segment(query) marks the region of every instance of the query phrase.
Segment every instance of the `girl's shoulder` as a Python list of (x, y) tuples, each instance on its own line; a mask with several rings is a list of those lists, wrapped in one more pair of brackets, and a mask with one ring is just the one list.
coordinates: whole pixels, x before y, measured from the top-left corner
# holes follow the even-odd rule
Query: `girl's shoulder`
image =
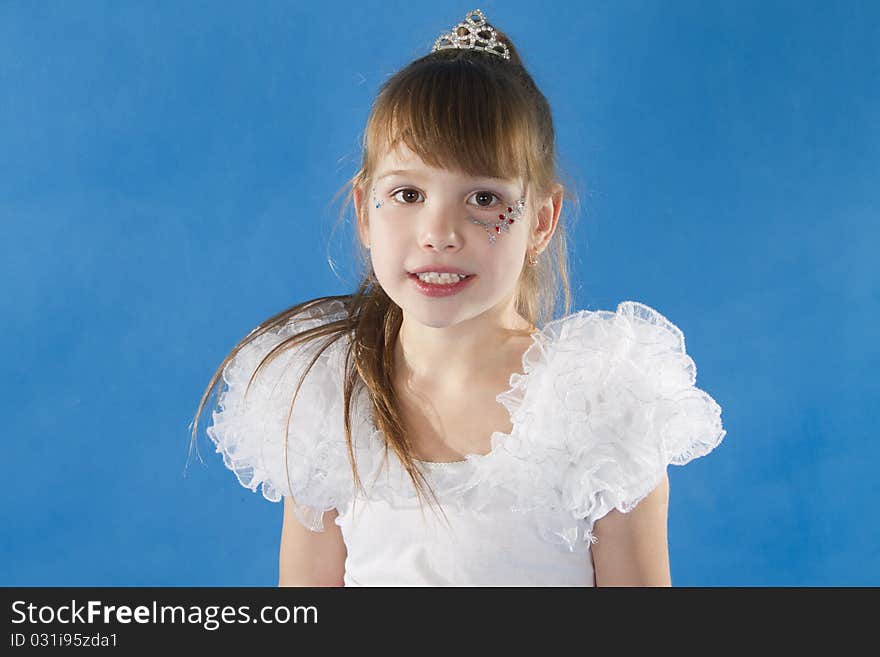
[(557, 420), (568, 419), (566, 412), (592, 410), (593, 404), (588, 402), (586, 395), (597, 395), (597, 400), (606, 400), (613, 391), (625, 396), (632, 403), (649, 400), (648, 387), (653, 395), (668, 389), (688, 389), (696, 383), (696, 365), (686, 351), (684, 334), (678, 327), (657, 310), (636, 301), (622, 301), (615, 311), (601, 310), (581, 310), (549, 322), (540, 330), (532, 334), (532, 343), (522, 356), (522, 374), (514, 373), (510, 378), (511, 388), (497, 398), (512, 414), (528, 412), (533, 415), (536, 406), (555, 406)]
[[(721, 423), (721, 408), (708, 393), (696, 387), (696, 364), (686, 350), (684, 332), (657, 310), (636, 301), (623, 301), (613, 310), (582, 310), (553, 321), (532, 336), (533, 343), (523, 355), (523, 373), (510, 376), (511, 388), (497, 398), (509, 411), (515, 428), (511, 436), (504, 436), (486, 459), (507, 462), (509, 472), (520, 473), (507, 483), (518, 494), (518, 505), (529, 508), (531, 499), (545, 499), (544, 505), (566, 509), (572, 518), (586, 521), (586, 535), (588, 539), (594, 523), (612, 509), (628, 512), (659, 484), (669, 464), (682, 465), (713, 450), (727, 434)], [(546, 491), (553, 491), (553, 500), (546, 501)]]
[(634, 301), (621, 301), (615, 311), (603, 310), (581, 310), (549, 322), (536, 335), (542, 343), (555, 345), (558, 349), (569, 351), (578, 346), (585, 351), (610, 353), (622, 344), (630, 346), (647, 343), (662, 345), (679, 352), (685, 352), (684, 334), (678, 327), (658, 311), (642, 303)]

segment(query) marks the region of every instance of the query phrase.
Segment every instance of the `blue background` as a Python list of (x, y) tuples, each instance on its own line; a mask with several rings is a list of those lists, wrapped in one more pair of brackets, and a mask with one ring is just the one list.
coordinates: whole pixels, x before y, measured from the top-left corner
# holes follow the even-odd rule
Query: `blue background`
[[(331, 199), (359, 164), (359, 140), (375, 91), (395, 70), (428, 51), (437, 35), (462, 19), (472, 4), (425, 2), (339, 2), (328, 14), (319, 2), (7, 2), (0, 3), (0, 275), (5, 492), (0, 503), (0, 585), (276, 585), (282, 508), (241, 487), (204, 434), (208, 411), (199, 427), (199, 453), (187, 466), (190, 421), (209, 377), (232, 346), (264, 318), (305, 299), (355, 288), (351, 220), (336, 226), (340, 206)], [(683, 467), (671, 466), (670, 553), (674, 585), (880, 585), (880, 536), (876, 430), (870, 402), (879, 399), (877, 336), (880, 161), (880, 4), (872, 2), (650, 1), (604, 2), (487, 2), (477, 5), (512, 38), (553, 106), (562, 163), (582, 198), (571, 241), (577, 308), (612, 309), (626, 298), (657, 308), (683, 330), (703, 388), (721, 404), (727, 437), (714, 452)]]

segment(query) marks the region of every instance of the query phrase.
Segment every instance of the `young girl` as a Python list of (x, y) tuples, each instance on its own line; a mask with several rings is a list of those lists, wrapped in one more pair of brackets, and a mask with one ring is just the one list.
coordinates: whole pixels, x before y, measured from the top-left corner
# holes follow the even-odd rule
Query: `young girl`
[(366, 273), (355, 294), (314, 299), (269, 318), (238, 343), (219, 366), (199, 404), (191, 439), (195, 441), (199, 417), (215, 385), (224, 383), (208, 434), (241, 483), (272, 501), (284, 500), (279, 585), (331, 586), (434, 585), (671, 585), (667, 543), (668, 463), (681, 465), (712, 450), (725, 436), (716, 401), (694, 386), (696, 371), (680, 330), (656, 310), (628, 300), (613, 311), (579, 311), (550, 321), (560, 289), (569, 313), (564, 227), (559, 219), (565, 189), (557, 180), (552, 112), (507, 36), (474, 10), (448, 34), (441, 34), (430, 53), (406, 66), (382, 86), (366, 125), (362, 167), (349, 182)]

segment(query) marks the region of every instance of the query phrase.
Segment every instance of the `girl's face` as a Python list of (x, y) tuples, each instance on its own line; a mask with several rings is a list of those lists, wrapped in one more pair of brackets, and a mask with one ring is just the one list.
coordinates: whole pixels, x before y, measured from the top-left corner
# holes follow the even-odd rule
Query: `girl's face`
[[(516, 202), (525, 195), (521, 180), (477, 178), (429, 166), (402, 144), (398, 151), (384, 154), (378, 163), (367, 200), (367, 213), (359, 223), (359, 234), (365, 246), (369, 246), (374, 272), (384, 292), (409, 315), (426, 325), (434, 327), (450, 326), (494, 309), (503, 312), (511, 304), (526, 255), (529, 238), (530, 219), (525, 210), (517, 214)], [(458, 293), (446, 296), (430, 296), (421, 291), (412, 272), (426, 268), (432, 270), (440, 266), (450, 267), (473, 276)], [(501, 214), (515, 220), (496, 232)]]

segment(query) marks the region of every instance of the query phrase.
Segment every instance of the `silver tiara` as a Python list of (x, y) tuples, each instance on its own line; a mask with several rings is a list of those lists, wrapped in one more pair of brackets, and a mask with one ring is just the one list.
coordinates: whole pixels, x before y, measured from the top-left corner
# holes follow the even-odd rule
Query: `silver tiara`
[(435, 42), (431, 52), (450, 48), (480, 50), (491, 53), (509, 60), (510, 56), (508, 47), (504, 42), (497, 39), (495, 29), (489, 24), (481, 10), (475, 9), (467, 13), (464, 21), (453, 27), (451, 31), (440, 35)]

